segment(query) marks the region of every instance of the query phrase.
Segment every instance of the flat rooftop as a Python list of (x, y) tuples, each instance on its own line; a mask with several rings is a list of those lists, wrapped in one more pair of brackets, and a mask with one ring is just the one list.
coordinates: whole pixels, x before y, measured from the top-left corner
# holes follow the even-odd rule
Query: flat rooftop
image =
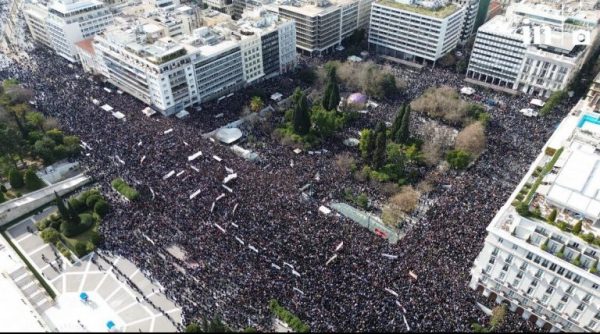
[(600, 217), (600, 151), (591, 144), (575, 141), (563, 153), (556, 165), (563, 164), (559, 171), (546, 196), (547, 200), (570, 209), (573, 211), (578, 212), (595, 221)]
[(434, 17), (442, 19), (447, 17), (453, 14), (460, 8), (454, 4), (448, 4), (448, 5), (436, 8), (430, 8), (422, 6), (410, 4), (406, 4), (402, 3), (392, 0), (377, 0), (376, 3), (386, 6), (392, 7), (403, 10), (423, 15), (428, 16)]

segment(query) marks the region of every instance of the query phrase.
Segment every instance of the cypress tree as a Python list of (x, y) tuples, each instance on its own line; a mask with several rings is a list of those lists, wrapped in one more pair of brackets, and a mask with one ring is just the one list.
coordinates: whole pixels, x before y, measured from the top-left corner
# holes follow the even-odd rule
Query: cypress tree
[(394, 142), (398, 142), (397, 135), (398, 137), (398, 132), (400, 129), (402, 122), (402, 120), (406, 107), (405, 105), (401, 105), (395, 118), (391, 128), (391, 138)]
[(378, 170), (385, 164), (386, 158), (386, 151), (387, 141), (385, 127), (384, 127), (383, 131), (377, 131), (375, 146), (375, 150), (373, 154), (373, 159), (372, 164), (374, 169)]
[(410, 123), (410, 113), (411, 111), (410, 106), (407, 106), (403, 115), (401, 125), (397, 135), (398, 141), (399, 142), (404, 144), (408, 142), (410, 135), (409, 129)]
[(57, 206), (59, 212), (63, 220), (68, 220), (70, 216), (68, 210), (65, 205), (61, 197), (55, 192), (54, 191), (55, 197), (55, 202)]
[(42, 187), (43, 183), (37, 175), (33, 169), (28, 169), (25, 173), (24, 178), (26, 188), (30, 190), (36, 190)]
[(332, 90), (329, 99), (329, 108), (326, 110), (337, 110), (337, 106), (338, 106), (340, 102), (339, 87), (338, 83), (333, 81), (332, 86)]
[(294, 132), (300, 135), (306, 135), (310, 129), (310, 117), (308, 107), (308, 102), (306, 96), (302, 93), (299, 98), (298, 102), (295, 106), (293, 116), (293, 126)]
[(367, 138), (367, 142), (365, 152), (365, 159), (366, 163), (371, 165), (373, 160), (373, 155), (375, 150), (377, 133), (373, 131), (370, 131), (369, 135)]

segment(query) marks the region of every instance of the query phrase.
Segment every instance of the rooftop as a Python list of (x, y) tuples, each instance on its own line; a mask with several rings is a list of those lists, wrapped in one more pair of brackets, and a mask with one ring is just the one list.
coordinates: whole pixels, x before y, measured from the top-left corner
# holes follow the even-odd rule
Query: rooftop
[(409, 4), (400, 2), (393, 0), (375, 0), (379, 4), (419, 14), (439, 18), (445, 18), (455, 13), (460, 7), (453, 4), (449, 4), (447, 5), (435, 8), (430, 8), (423, 6), (415, 4)]

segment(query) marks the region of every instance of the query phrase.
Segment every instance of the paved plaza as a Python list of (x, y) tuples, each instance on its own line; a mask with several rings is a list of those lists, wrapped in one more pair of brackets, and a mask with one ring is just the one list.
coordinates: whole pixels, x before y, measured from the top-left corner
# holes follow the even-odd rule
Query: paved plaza
[[(113, 320), (118, 331), (136, 332), (141, 331), (172, 332), (178, 330), (173, 321), (177, 324), (181, 323), (181, 308), (177, 306), (164, 295), (164, 289), (157, 283), (150, 280), (131, 262), (121, 257), (101, 252), (102, 258), (95, 252), (77, 260), (72, 263), (65, 258), (52, 246), (43, 242), (34, 224), (55, 211), (57, 207), (51, 207), (20, 222), (7, 229), (7, 234), (13, 242), (51, 286), (57, 295), (55, 301), (51, 301), (43, 290), (36, 284), (31, 284), (34, 279), (23, 266), (9, 274), (31, 303), (48, 323), (58, 331), (85, 331), (98, 332), (107, 330), (106, 323)], [(89, 301), (85, 303), (81, 301), (79, 296), (82, 291), (89, 295)], [(128, 278), (142, 293), (131, 287), (124, 277)]]

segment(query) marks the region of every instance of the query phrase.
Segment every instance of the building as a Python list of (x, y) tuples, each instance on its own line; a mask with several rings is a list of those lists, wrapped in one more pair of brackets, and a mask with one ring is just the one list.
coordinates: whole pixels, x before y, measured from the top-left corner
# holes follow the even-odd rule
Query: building
[(434, 62), (455, 48), (461, 36), (465, 11), (465, 7), (445, 2), (418, 2), (414, 0), (377, 0), (372, 4), (369, 34), (369, 48), (379, 54), (413, 62), (426, 61)]
[(600, 112), (600, 73), (598, 73), (594, 79), (594, 80), (591, 85), (587, 95), (586, 99), (588, 106), (591, 110), (596, 112)]
[(112, 16), (109, 9), (101, 2), (96, 0), (54, 0), (46, 5), (36, 2), (26, 3), (24, 12), (27, 23), (33, 37), (37, 41), (51, 48), (59, 55), (73, 62), (77, 60), (77, 52), (75, 47), (75, 43), (92, 36), (102, 31), (112, 23)]
[(310, 54), (319, 54), (328, 52), (341, 45), (342, 40), (358, 30), (367, 28), (370, 12), (370, 4), (372, 0), (325, 0), (307, 1), (288, 0), (262, 5), (266, 9), (296, 22), (297, 38), (297, 48), (302, 52)]
[[(80, 58), (94, 58), (95, 71), (106, 77), (111, 83), (166, 115), (172, 115), (187, 107), (227, 95), (232, 95), (235, 90), (254, 82), (275, 76), (293, 69), (296, 64), (296, 32), (294, 22), (265, 11), (256, 11), (243, 14), (243, 18), (235, 22), (231, 20), (209, 27), (204, 26), (193, 30), (189, 35), (169, 35), (167, 26), (152, 19), (148, 21), (136, 19), (111, 27), (93, 38), (93, 53)], [(81, 53), (86, 51), (80, 47)]]
[(464, 17), (459, 43), (464, 44), (474, 35), (475, 29), (474, 29), (478, 14), (480, 2), (482, 0), (452, 0), (452, 4), (453, 3), (459, 6), (464, 7), (465, 12)]
[[(593, 49), (590, 45), (594, 45), (598, 35), (598, 23), (600, 19), (600, 10), (558, 9), (542, 4), (533, 5), (524, 3), (510, 5), (505, 14), (496, 16), (478, 29), (467, 72), (468, 81), (487, 85), (493, 88), (499, 88), (538, 96), (547, 97), (554, 91), (565, 89), (569, 83), (592, 53)], [(584, 41), (577, 40), (576, 36), (584, 36)]]
[(488, 233), (482, 250), (475, 260), (471, 273), (470, 288), (476, 289), (497, 302), (509, 304), (509, 308), (547, 330), (574, 332), (598, 332), (600, 328), (600, 278), (598, 265), (600, 258), (600, 115), (588, 107), (585, 100), (581, 100), (568, 116), (563, 120), (506, 204), (501, 208), (487, 228)]
[(204, 2), (208, 7), (208, 9), (212, 9), (224, 13), (231, 15), (234, 14), (234, 10), (233, 1), (231, 0), (205, 0)]

